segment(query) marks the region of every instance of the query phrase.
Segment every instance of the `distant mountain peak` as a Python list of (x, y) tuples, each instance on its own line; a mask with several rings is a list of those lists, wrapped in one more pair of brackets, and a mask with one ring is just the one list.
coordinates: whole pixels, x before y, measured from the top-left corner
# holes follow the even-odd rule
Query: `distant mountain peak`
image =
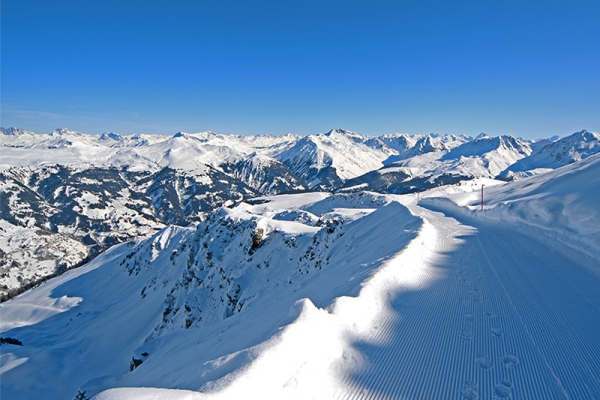
[(100, 136), (99, 140), (103, 141), (112, 140), (120, 140), (124, 138), (120, 135), (113, 132), (105, 132)]
[(492, 138), (484, 132), (482, 132), (476, 136), (475, 139), (487, 139)]
[(79, 136), (83, 136), (83, 134), (79, 132), (73, 131), (67, 128), (57, 128), (59, 129), (55, 129), (51, 134), (53, 136), (73, 135)]
[(12, 127), (6, 128), (0, 127), (0, 132), (1, 132), (6, 135), (13, 135), (18, 136), (16, 135), (32, 134), (32, 132), (30, 132), (26, 131), (21, 128)]
[(350, 130), (340, 129), (332, 129), (326, 133), (325, 134), (326, 136), (339, 135), (343, 135), (354, 136), (359, 135), (355, 132), (349, 131)]
[(580, 138), (585, 141), (592, 140), (597, 141), (598, 139), (598, 134), (595, 134), (586, 130), (582, 130), (580, 131), (575, 133), (573, 136)]
[(581, 130), (559, 140), (555, 141), (555, 143), (563, 142), (566, 143), (580, 143), (582, 142), (587, 143), (591, 142), (596, 143), (600, 140), (600, 133), (590, 132), (586, 130)]
[(503, 178), (509, 176), (511, 172), (521, 173), (531, 171), (542, 168), (549, 168), (554, 169), (586, 158), (600, 152), (600, 134), (583, 130), (574, 133), (566, 137), (556, 140), (541, 140), (536, 148), (535, 153), (524, 159), (517, 162), (509, 167), (502, 174)]

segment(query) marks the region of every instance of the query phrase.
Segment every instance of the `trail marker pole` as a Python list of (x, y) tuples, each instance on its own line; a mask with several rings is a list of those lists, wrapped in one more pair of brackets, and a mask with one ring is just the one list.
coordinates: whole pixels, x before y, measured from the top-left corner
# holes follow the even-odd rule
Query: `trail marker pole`
[(486, 186), (482, 184), (481, 189), (481, 209), (483, 212), (484, 208), (484, 186)]

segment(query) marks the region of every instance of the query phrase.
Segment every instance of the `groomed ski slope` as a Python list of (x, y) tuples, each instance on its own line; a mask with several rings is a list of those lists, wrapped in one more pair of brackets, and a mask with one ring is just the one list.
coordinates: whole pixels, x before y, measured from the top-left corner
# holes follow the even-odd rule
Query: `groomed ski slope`
[[(97, 399), (152, 398), (234, 398), (244, 393), (277, 398), (398, 399), (600, 399), (600, 261), (593, 256), (597, 249), (577, 248), (579, 223), (570, 227), (571, 243), (565, 226), (548, 225), (542, 230), (538, 218), (531, 218), (535, 223), (529, 226), (522, 210), (536, 208), (539, 212), (557, 210), (556, 200), (567, 198), (566, 205), (585, 202), (585, 208), (562, 207), (574, 221), (584, 221), (583, 227), (598, 222), (597, 214), (589, 213), (600, 201), (588, 195), (599, 187), (593, 177), (600, 164), (600, 157), (578, 165), (570, 166), (549, 176), (525, 180), (516, 187), (510, 184), (494, 188), (490, 211), (469, 213), (447, 203), (423, 200), (424, 208), (416, 205), (414, 199), (407, 196), (397, 198), (426, 221), (421, 233), (394, 262), (383, 266), (355, 299), (338, 300), (339, 306), (330, 308), (330, 316), (341, 313), (345, 300), (355, 306), (355, 325), (350, 324), (352, 317), (348, 316), (346, 330), (342, 336), (342, 354), (337, 360), (322, 358), (304, 360), (310, 365), (322, 363), (321, 370), (330, 371), (327, 380), (292, 373), (283, 385), (258, 363), (249, 367), (246, 376), (255, 379), (233, 379), (221, 390), (208, 396), (174, 391), (156, 392), (152, 389), (117, 389), (102, 393)], [(377, 297), (384, 300), (379, 313), (368, 321), (368, 327), (360, 324), (360, 304), (370, 304)], [(295, 346), (308, 348), (318, 346), (308, 335), (306, 340), (289, 341)], [(553, 229), (562, 229), (560, 240), (547, 233)], [(411, 262), (412, 274), (397, 273)], [(510, 197), (513, 203), (507, 212), (505, 199)], [(425, 237), (434, 243), (417, 243)], [(304, 323), (300, 317), (291, 325)], [(410, 251), (423, 252), (420, 257)]]
[(536, 236), (534, 231), (520, 233), (511, 228), (460, 218), (462, 226), (439, 215), (425, 211), (424, 216), (437, 227), (446, 227), (437, 244), (438, 258), (428, 267), (430, 274), (441, 276), (424, 290), (398, 291), (390, 300), (392, 311), (376, 336), (369, 340), (357, 341), (354, 345), (365, 361), (361, 368), (348, 374), (344, 381), (348, 387), (338, 398), (352, 399), (486, 399), (501, 398), (524, 399), (600, 399), (600, 279), (590, 271), (599, 261), (578, 254), (571, 249)]
[[(598, 261), (526, 228), (515, 228), (454, 215), (450, 218), (441, 213), (417, 207), (412, 203), (409, 208), (421, 215), (436, 232), (428, 261), (420, 265), (417, 255), (404, 254), (405, 259), (412, 258), (417, 267), (409, 274), (397, 274), (392, 269), (404, 267), (399, 264), (385, 266), (366, 287), (377, 289), (371, 293), (366, 289), (356, 298), (341, 299), (328, 313), (315, 318), (316, 308), (304, 306), (297, 320), (287, 327), (289, 331), (296, 329), (305, 337), (285, 337), (276, 345), (266, 350), (262, 357), (273, 359), (254, 364), (210, 394), (174, 390), (129, 388), (109, 390), (95, 397), (99, 400), (237, 398), (245, 394), (266, 398), (413, 399), (599, 399), (600, 392), (600, 278), (593, 271), (598, 265)], [(337, 360), (322, 353), (329, 353), (319, 340), (327, 344), (328, 319), (336, 314), (345, 320), (347, 329), (336, 338), (344, 348)], [(378, 297), (385, 299), (379, 314), (362, 324), (363, 310), (355, 309), (356, 324), (351, 326), (351, 308), (373, 302)], [(286, 362), (315, 368), (319, 374), (311, 374), (302, 369), (286, 368)], [(294, 360), (285, 348), (299, 347)], [(278, 364), (289, 376), (280, 376), (275, 368)], [(425, 250), (422, 244), (414, 249)], [(453, 214), (449, 207), (444, 213)], [(311, 335), (308, 328), (317, 331)]]
[[(559, 241), (538, 225), (530, 227), (521, 211), (529, 209), (527, 187), (536, 189), (536, 208), (553, 205), (568, 192), (570, 203), (599, 189), (593, 178), (600, 167), (600, 157), (545, 177), (540, 176), (521, 181), (521, 201), (513, 197), (514, 208), (498, 207), (514, 183), (494, 188), (495, 208), (478, 213), (447, 202), (424, 200), (417, 205), (414, 196), (386, 196), (387, 205), (376, 211), (351, 210), (340, 197), (331, 197), (304, 208), (317, 216), (333, 212), (344, 214), (349, 221), (343, 237), (330, 245), (347, 265), (332, 263), (331, 268), (284, 293), (266, 289), (246, 311), (204, 330), (174, 331), (154, 344), (151, 357), (132, 372), (102, 381), (115, 387), (93, 397), (99, 400), (148, 399), (325, 399), (600, 399), (600, 263), (594, 251), (581, 251), (575, 246), (595, 240), (590, 223), (600, 222), (595, 214), (583, 225), (591, 241), (577, 241), (577, 233), (562, 231)], [(360, 290), (329, 296), (330, 287), (343, 276), (347, 286), (361, 269), (352, 260), (362, 257), (361, 251), (379, 255), (372, 273), (361, 275)], [(4, 365), (16, 371), (28, 362), (26, 349), (16, 349), (12, 359), (3, 353)], [(567, 183), (586, 177), (580, 191), (547, 182), (569, 173)], [(17, 332), (55, 336), (60, 332), (34, 325)], [(502, 222), (494, 213), (510, 214), (510, 209), (517, 210), (520, 224)], [(232, 349), (227, 355), (206, 359), (205, 352), (219, 353), (214, 344)], [(417, 225), (408, 217), (397, 218), (406, 211), (399, 202), (424, 221)], [(363, 250), (337, 253), (344, 245), (360, 245)], [(295, 204), (294, 196), (281, 197), (281, 207)], [(574, 220), (584, 221), (575, 209), (564, 208)], [(584, 203), (589, 207), (600, 207), (598, 196)], [(81, 307), (74, 303), (70, 312), (85, 311), (85, 295)], [(36, 356), (48, 367), (50, 353)], [(249, 347), (238, 345), (255, 341), (254, 335), (265, 339)], [(402, 246), (394, 247), (392, 243), (402, 237)], [(287, 318), (281, 311), (284, 304), (289, 311)], [(253, 213), (265, 212), (253, 205)], [(134, 350), (125, 344), (120, 349)], [(86, 338), (93, 345), (93, 335)], [(11, 307), (19, 305), (18, 297)], [(213, 343), (210, 348), (201, 343)]]

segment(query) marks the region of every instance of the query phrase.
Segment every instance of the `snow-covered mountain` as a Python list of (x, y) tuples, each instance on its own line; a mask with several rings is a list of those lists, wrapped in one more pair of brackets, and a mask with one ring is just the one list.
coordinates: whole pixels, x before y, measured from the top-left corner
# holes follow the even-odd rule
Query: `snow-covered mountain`
[[(289, 312), (296, 302), (307, 297), (317, 306), (324, 307), (341, 295), (357, 295), (362, 283), (383, 263), (379, 259), (399, 250), (419, 233), (421, 222), (398, 203), (381, 195), (358, 194), (329, 196), (326, 192), (265, 198), (263, 203), (256, 205), (242, 204), (233, 209), (221, 208), (197, 226), (187, 228), (169, 227), (149, 238), (114, 247), (98, 257), (85, 267), (67, 273), (43, 286), (59, 298), (58, 302), (45, 296), (31, 302), (46, 308), (31, 309), (34, 320), (24, 321), (10, 302), (3, 306), (2, 335), (19, 339), (25, 346), (12, 349), (15, 361), (23, 358), (17, 352), (37, 349), (19, 369), (19, 361), (7, 363), (3, 377), (3, 395), (13, 398), (24, 394), (52, 399), (72, 398), (85, 391), (87, 397), (114, 386), (129, 385), (132, 377), (137, 376), (136, 384), (157, 385), (156, 374), (163, 375), (163, 379), (181, 381), (181, 387), (198, 387), (211, 382), (255, 357), (250, 351), (231, 358), (227, 354), (258, 345), (290, 320)], [(62, 338), (49, 342), (45, 334), (32, 336), (27, 332), (31, 323), (54, 327)], [(223, 339), (215, 336), (215, 330), (236, 332), (227, 346), (218, 345)], [(399, 230), (399, 234), (382, 239), (391, 227)], [(165, 376), (165, 356), (170, 360), (169, 378)], [(45, 386), (48, 382), (59, 382), (49, 394)], [(52, 348), (62, 348), (60, 359), (54, 358)], [(51, 375), (39, 375), (40, 366)], [(376, 249), (370, 245), (375, 239), (380, 243)], [(194, 368), (189, 368), (190, 359), (195, 359)], [(149, 373), (140, 373), (142, 365)], [(85, 350), (86, 357), (76, 355)], [(56, 370), (57, 361), (64, 365)], [(34, 376), (39, 384), (31, 384)]]
[(492, 138), (488, 136), (484, 136), (467, 142), (465, 138), (451, 138), (450, 145), (436, 137), (421, 138), (412, 146), (408, 157), (388, 163), (382, 168), (357, 178), (346, 181), (344, 185), (345, 190), (370, 190), (388, 193), (410, 193), (474, 178), (492, 178), (517, 161), (531, 154), (532, 150), (527, 142), (508, 136), (503, 136)]
[[(264, 188), (266, 192), (300, 190), (305, 189), (306, 181), (315, 183), (316, 175), (323, 177), (331, 175), (332, 182), (340, 183), (348, 177), (359, 175), (382, 165), (379, 161), (373, 161), (370, 153), (376, 153), (378, 159), (384, 160), (389, 155), (384, 151), (374, 150), (362, 143), (368, 138), (345, 131), (331, 131), (327, 134), (313, 135), (302, 138), (295, 135), (249, 137), (217, 134), (210, 132), (190, 134), (180, 132), (171, 137), (155, 135), (137, 135), (123, 136), (113, 133), (105, 133), (101, 135), (85, 135), (65, 129), (56, 130), (48, 135), (39, 135), (11, 128), (0, 135), (3, 152), (2, 164), (6, 167), (13, 166), (36, 167), (44, 163), (67, 164), (87, 163), (105, 166), (125, 166), (133, 170), (155, 170), (162, 167), (191, 171), (209, 165), (220, 170), (233, 172), (236, 177), (243, 179), (246, 184), (257, 189)], [(271, 179), (274, 175), (264, 171), (271, 167), (276, 169), (282, 179), (273, 185)]]
[(399, 153), (390, 157), (383, 164), (388, 165), (401, 160), (404, 160), (427, 153), (447, 151), (473, 140), (471, 137), (464, 135), (459, 136), (451, 135), (439, 135), (435, 134), (423, 135), (412, 135), (401, 134), (397, 135), (384, 135), (379, 139), (386, 145)]
[[(2, 305), (0, 372), (3, 398), (23, 398), (119, 400), (128, 399), (231, 399), (257, 396), (268, 399), (297, 398), (381, 399), (388, 398), (571, 398), (594, 399), (600, 394), (599, 361), (598, 273), (600, 197), (588, 195), (599, 191), (600, 159), (597, 154), (546, 174), (488, 188), (489, 207), (480, 212), (476, 206), (479, 181), (427, 191), (418, 205), (415, 194), (398, 196), (368, 192), (331, 194), (320, 192), (262, 197), (211, 213), (205, 220), (188, 227), (169, 226), (150, 237), (114, 246), (81, 268), (70, 271)], [(466, 192), (449, 196), (452, 200), (426, 198), (446, 192)], [(501, 150), (485, 141), (483, 154)], [(461, 157), (474, 157), (468, 147)]]
[(184, 226), (201, 220), (213, 210), (225, 204), (231, 205), (255, 196), (300, 192), (308, 190), (351, 191), (369, 190), (384, 193), (408, 193), (479, 177), (513, 179), (546, 171), (598, 152), (598, 134), (583, 131), (560, 140), (532, 143), (506, 136), (492, 138), (482, 133), (475, 140), (468, 136), (392, 134), (374, 137), (339, 129), (316, 135), (250, 136), (221, 135), (212, 132), (188, 133), (179, 132), (172, 136), (148, 135), (122, 135), (112, 132), (95, 135), (84, 134), (67, 129), (58, 129), (49, 134), (37, 134), (15, 128), (0, 129), (0, 214), (4, 240), (0, 241), (0, 296), (14, 289), (21, 290), (55, 273), (77, 265), (112, 245), (138, 237), (144, 237), (169, 224)]
[(384, 161), (395, 152), (375, 139), (345, 130), (335, 129), (323, 134), (306, 136), (300, 139), (291, 147), (275, 156), (297, 175), (306, 181), (311, 189), (331, 190), (340, 186), (347, 180), (381, 167)]
[(272, 158), (259, 154), (255, 153), (238, 161), (225, 163), (221, 165), (223, 171), (244, 182), (262, 194), (274, 194), (306, 190), (308, 186), (304, 181), (289, 170), (286, 165)]
[(550, 141), (529, 156), (520, 160), (509, 166), (500, 175), (501, 179), (512, 180), (545, 172), (586, 158), (600, 152), (600, 134), (583, 130), (561, 139)]
[(124, 168), (83, 165), (48, 165), (35, 169), (13, 168), (0, 172), (0, 216), (3, 232), (0, 248), (2, 252), (0, 294), (5, 295), (16, 289), (25, 288), (45, 277), (72, 267), (112, 245), (154, 233), (168, 224), (187, 225), (192, 222), (202, 220), (211, 211), (225, 204), (233, 204), (257, 195), (255, 191), (238, 180), (209, 166), (188, 173), (166, 167), (154, 171), (132, 171)]
[[(493, 186), (485, 190), (485, 209), (477, 213), (477, 217), (495, 222), (510, 221), (516, 224), (525, 224), (546, 231), (548, 235), (567, 241), (584, 253), (589, 253), (592, 257), (600, 259), (600, 195), (600, 154), (594, 154), (579, 161), (573, 162), (542, 175), (534, 176), (504, 185)], [(441, 199), (442, 204), (448, 200), (463, 207), (471, 213), (479, 209), (481, 200), (479, 192), (451, 194), (447, 199)], [(440, 199), (426, 199), (423, 204), (429, 202), (440, 203)]]

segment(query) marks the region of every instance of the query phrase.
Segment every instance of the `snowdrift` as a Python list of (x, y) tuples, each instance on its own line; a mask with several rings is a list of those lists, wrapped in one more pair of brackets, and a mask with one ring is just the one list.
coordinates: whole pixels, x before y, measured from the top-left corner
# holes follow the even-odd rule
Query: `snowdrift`
[[(121, 387), (159, 387), (200, 391), (215, 397), (242, 397), (250, 391), (264, 393), (263, 398), (301, 398), (332, 395), (339, 387), (339, 371), (344, 369), (344, 356), (348, 345), (348, 332), (367, 333), (387, 301), (381, 288), (396, 285), (401, 278), (408, 284), (428, 253), (426, 244), (435, 232), (393, 198), (375, 194), (329, 195), (322, 192), (261, 198), (256, 205), (243, 204), (233, 209), (223, 208), (193, 228), (168, 227), (152, 237), (113, 247), (84, 267), (70, 271), (2, 305), (1, 336), (19, 339), (24, 346), (2, 346), (2, 394), (8, 398), (88, 398), (104, 390)], [(97, 399), (138, 398), (200, 398), (201, 393), (125, 389), (104, 392)]]
[(472, 217), (491, 222), (503, 222), (534, 227), (594, 257), (600, 257), (600, 155), (596, 154), (578, 162), (573, 163), (542, 175), (534, 176), (517, 181), (484, 189), (485, 210), (480, 210), (481, 198), (479, 189), (469, 193), (455, 194), (442, 198), (431, 198), (423, 199), (420, 204), (432, 208), (443, 209), (450, 212), (461, 212)]

